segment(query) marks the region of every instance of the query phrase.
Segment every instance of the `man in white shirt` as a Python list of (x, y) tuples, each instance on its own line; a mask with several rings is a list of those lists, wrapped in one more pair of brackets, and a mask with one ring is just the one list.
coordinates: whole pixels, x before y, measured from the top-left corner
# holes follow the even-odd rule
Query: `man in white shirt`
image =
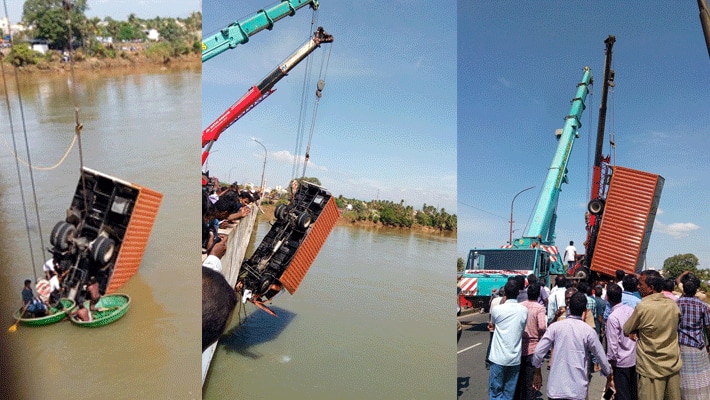
[(569, 244), (570, 245), (566, 247), (564, 254), (564, 261), (568, 263), (568, 269), (570, 269), (574, 267), (576, 259), (577, 251), (575, 247), (574, 246), (574, 242), (570, 240)]
[(49, 271), (54, 272), (56, 272), (54, 258), (52, 257), (45, 262), (43, 266), (43, 270), (47, 279), (49, 280), (51, 276)]
[(522, 333), (525, 328), (529, 310), (517, 302), (517, 296), (519, 289), (516, 282), (509, 280), (505, 286), (506, 301), (491, 310), (491, 320), (488, 328), (494, 330), (493, 339), (489, 358), (491, 362), (489, 380), (489, 396), (490, 400), (499, 399), (509, 399), (513, 398), (520, 370), (522, 350)]

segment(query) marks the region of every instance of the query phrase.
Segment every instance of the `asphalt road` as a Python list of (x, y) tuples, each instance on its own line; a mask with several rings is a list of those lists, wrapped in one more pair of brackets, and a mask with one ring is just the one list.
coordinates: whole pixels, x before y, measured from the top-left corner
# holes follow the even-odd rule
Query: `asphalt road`
[[(457, 395), (459, 400), (482, 400), (488, 398), (488, 371), (485, 367), (485, 357), (490, 335), (486, 327), (490, 314), (464, 313), (457, 318), (463, 325), (464, 330), (457, 346)], [(606, 380), (597, 373), (593, 377), (590, 385), (589, 400), (601, 399)], [(546, 360), (543, 364), (543, 385), (539, 399), (547, 399), (545, 392), (549, 372), (546, 368)]]

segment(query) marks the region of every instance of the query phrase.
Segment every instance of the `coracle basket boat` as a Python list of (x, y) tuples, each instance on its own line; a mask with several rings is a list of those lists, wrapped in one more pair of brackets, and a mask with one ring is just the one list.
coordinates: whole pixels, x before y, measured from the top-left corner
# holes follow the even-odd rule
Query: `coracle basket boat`
[[(97, 302), (96, 307), (97, 311), (92, 312), (92, 321), (82, 321), (77, 318), (76, 315), (70, 315), (70, 320), (75, 324), (79, 326), (93, 328), (107, 325), (116, 321), (125, 315), (130, 305), (130, 297), (125, 294), (113, 294), (104, 296)], [(90, 303), (88, 300), (84, 302), (84, 306), (89, 309)]]
[(42, 317), (24, 317), (20, 318), (24, 307), (17, 310), (14, 314), (14, 318), (19, 320), (23, 325), (30, 326), (43, 326), (56, 323), (62, 320), (75, 308), (76, 304), (74, 300), (64, 298), (60, 300), (63, 307), (61, 310), (56, 307), (51, 307), (48, 312), (48, 314)]

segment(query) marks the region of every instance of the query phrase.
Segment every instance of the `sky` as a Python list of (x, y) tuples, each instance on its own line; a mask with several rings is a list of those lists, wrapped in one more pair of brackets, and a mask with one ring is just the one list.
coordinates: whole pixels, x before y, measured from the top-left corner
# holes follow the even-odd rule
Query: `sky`
[[(701, 268), (710, 268), (710, 251), (707, 245), (710, 197), (710, 64), (695, 1), (670, 2), (654, 0), (633, 7), (614, 1), (581, 2), (553, 1), (541, 3), (499, 2), (458, 2), (458, 257), (465, 257), (471, 248), (499, 247), (508, 241), (511, 202), (516, 193), (531, 186), (536, 187), (519, 195), (514, 204), (514, 238), (523, 236), (556, 147), (553, 131), (562, 127), (585, 66), (590, 66), (598, 83), (603, 79), (605, 39), (612, 34), (617, 36), (612, 55), (616, 86), (609, 95), (606, 131), (614, 134), (616, 149), (612, 155), (617, 165), (658, 174), (666, 178), (647, 254), (647, 267), (661, 269), (665, 259), (676, 254), (693, 253), (699, 258)], [(588, 97), (579, 138), (575, 143), (568, 168), (569, 184), (563, 186), (558, 205), (557, 245), (563, 247), (572, 239), (581, 254), (585, 238), (584, 215), (589, 198), (591, 170), (602, 86), (592, 87), (593, 97)], [(611, 154), (607, 139), (603, 153)]]
[[(311, 26), (313, 11), (307, 7), (277, 22), (272, 30), (256, 33), (248, 42), (203, 63), (203, 130), (207, 126), (307, 40), (318, 25), (334, 36), (333, 44), (324, 44), (310, 55), (312, 78), (304, 94), (305, 60), (275, 86), (276, 91), (223, 133), (213, 147), (207, 162), (210, 173), (223, 180), (260, 185), (265, 150), (252, 137), (263, 143), (268, 153), (265, 171), (266, 186), (285, 186), (293, 176), (293, 156), (303, 156), (311, 130), (310, 162), (304, 175), (317, 178), (333, 194), (367, 201), (377, 199), (404, 203), (420, 209), (424, 203), (456, 213), (456, 10), (454, 1), (433, 8), (427, 1), (368, 1), (348, 2), (321, 0), (316, 25)], [(250, 1), (203, 1), (203, 38), (275, 2)], [(315, 84), (324, 70), (325, 87), (314, 118)], [(296, 151), (300, 124), (303, 135), (302, 146)], [(303, 174), (303, 161), (298, 161), (296, 178)], [(300, 119), (302, 103), (306, 110)]]
[[(155, 17), (163, 17), (184, 18), (201, 9), (201, 0), (140, 0), (136, 1), (116, 0), (87, 0), (88, 8), (85, 14), (89, 17), (98, 17), (102, 19), (108, 16), (115, 20), (126, 20), (130, 14), (135, 14), (138, 18), (145, 19), (151, 19)], [(15, 24), (21, 20), (24, 0), (4, 0), (7, 7), (7, 13), (10, 19), (11, 23)], [(4, 17), (5, 13), (3, 8), (2, 16)]]

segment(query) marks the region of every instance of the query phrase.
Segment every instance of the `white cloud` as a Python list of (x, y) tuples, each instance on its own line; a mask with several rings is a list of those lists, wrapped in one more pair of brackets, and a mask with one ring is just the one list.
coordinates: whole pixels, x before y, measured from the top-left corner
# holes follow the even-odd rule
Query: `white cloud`
[[(293, 163), (295, 159), (297, 163), (302, 167), (305, 157), (303, 156), (294, 156), (288, 150), (283, 150), (270, 153), (269, 158), (278, 161), (276, 162)], [(326, 167), (317, 165), (310, 161), (309, 159), (308, 164), (308, 168), (314, 168), (323, 171), (329, 170)]]
[(500, 83), (507, 88), (511, 88), (513, 86), (511, 82), (503, 77), (499, 77), (498, 80), (499, 84)]
[(681, 223), (679, 222), (666, 225), (657, 220), (654, 225), (654, 230), (660, 233), (664, 233), (669, 235), (675, 238), (680, 238), (687, 237), (691, 231), (700, 229), (700, 226), (690, 222)]

